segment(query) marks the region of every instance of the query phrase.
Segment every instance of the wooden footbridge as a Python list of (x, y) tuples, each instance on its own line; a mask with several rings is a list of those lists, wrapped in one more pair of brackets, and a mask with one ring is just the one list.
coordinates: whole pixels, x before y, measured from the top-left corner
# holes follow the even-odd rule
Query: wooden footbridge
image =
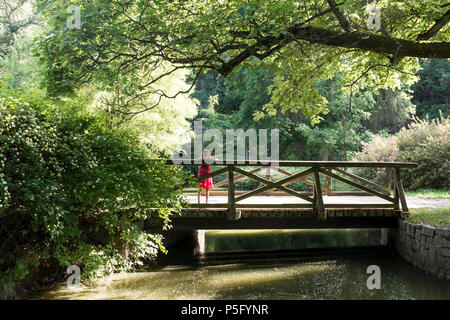
[[(303, 161), (280, 161), (270, 164), (247, 160), (222, 163), (209, 163), (214, 171), (210, 174), (202, 176), (199, 181), (212, 177), (227, 176), (223, 181), (214, 181), (214, 190), (210, 192), (209, 203), (204, 203), (206, 197), (202, 197), (202, 203), (197, 203), (197, 189), (184, 190), (190, 206), (181, 210), (181, 214), (172, 217), (172, 225), (175, 230), (220, 229), (278, 229), (327, 228), (386, 228), (397, 227), (399, 218), (409, 213), (399, 170), (415, 167), (416, 163), (384, 162)], [(372, 168), (384, 174), (384, 183), (380, 184), (364, 178), (354, 173), (355, 168)], [(236, 182), (243, 179), (251, 179), (260, 183), (255, 190), (245, 191), (235, 190)], [(333, 180), (348, 186), (356, 191), (333, 191)], [(288, 186), (298, 182), (306, 184), (310, 191), (296, 191)], [(282, 178), (275, 181), (271, 178), (273, 173)], [(166, 163), (174, 165), (174, 161), (170, 160)], [(226, 190), (222, 187), (227, 186)]]

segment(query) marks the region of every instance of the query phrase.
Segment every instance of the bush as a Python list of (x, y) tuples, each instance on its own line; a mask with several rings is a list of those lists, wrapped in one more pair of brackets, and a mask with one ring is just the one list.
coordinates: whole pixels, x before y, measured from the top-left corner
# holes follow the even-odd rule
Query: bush
[(450, 118), (444, 118), (442, 116), (431, 121), (415, 119), (408, 129), (402, 129), (398, 137), (399, 161), (415, 162), (418, 163), (418, 167), (412, 170), (405, 170), (403, 176), (406, 186), (412, 189), (425, 188), (448, 188), (450, 185)]
[[(166, 166), (159, 162), (151, 161), (147, 151), (134, 136), (122, 131), (108, 129), (102, 121), (94, 117), (59, 111), (44, 103), (39, 104), (4, 92), (0, 100), (0, 283), (14, 284), (26, 280), (34, 284), (41, 284), (58, 279), (68, 265), (76, 264), (82, 269), (82, 279), (90, 279), (117, 271), (129, 270), (142, 263), (142, 259), (155, 257), (159, 249), (164, 250), (160, 236), (149, 234), (138, 229), (138, 222), (150, 215), (153, 208), (162, 208), (159, 215), (167, 222), (171, 213), (181, 206), (181, 194), (176, 187), (185, 182), (185, 176), (176, 166)], [(33, 274), (38, 274), (40, 279), (34, 279)]]
[[(406, 128), (404, 128), (395, 136), (384, 138), (375, 135), (370, 143), (363, 144), (363, 150), (359, 153), (355, 155), (354, 160), (359, 161), (388, 161), (415, 162), (419, 164), (415, 169), (402, 170), (402, 179), (405, 187), (410, 189), (429, 188), (448, 188), (450, 185), (450, 118), (445, 118), (441, 115), (440, 119), (434, 119), (431, 121), (414, 118), (412, 123)], [(358, 172), (368, 178), (373, 179), (380, 183), (385, 179), (379, 170), (368, 169), (362, 169)]]
[[(397, 136), (386, 137), (373, 135), (371, 142), (362, 142), (363, 150), (354, 157), (353, 160), (360, 161), (387, 162), (394, 162), (398, 157), (399, 151), (397, 145)], [(386, 173), (384, 168), (354, 168), (355, 173), (360, 175), (372, 181), (375, 181), (383, 185), (385, 179)]]

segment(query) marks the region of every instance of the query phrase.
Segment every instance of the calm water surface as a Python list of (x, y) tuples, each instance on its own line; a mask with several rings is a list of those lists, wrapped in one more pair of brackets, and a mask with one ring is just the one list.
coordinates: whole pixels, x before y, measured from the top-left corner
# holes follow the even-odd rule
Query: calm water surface
[[(450, 299), (450, 283), (431, 277), (407, 264), (394, 255), (380, 248), (359, 248), (355, 246), (380, 246), (380, 230), (347, 230), (255, 231), (208, 231), (206, 237), (206, 256), (194, 265), (173, 265), (150, 269), (144, 272), (115, 274), (92, 285), (85, 285), (75, 290), (69, 290), (64, 286), (38, 293), (35, 298), (40, 299)], [(369, 265), (378, 265), (381, 270), (381, 290), (367, 290), (366, 282), (369, 275), (366, 271)], [(315, 248), (330, 248), (343, 246), (351, 248), (347, 250), (341, 251)], [(248, 250), (266, 250), (249, 253)], [(301, 251), (293, 249), (307, 249)]]

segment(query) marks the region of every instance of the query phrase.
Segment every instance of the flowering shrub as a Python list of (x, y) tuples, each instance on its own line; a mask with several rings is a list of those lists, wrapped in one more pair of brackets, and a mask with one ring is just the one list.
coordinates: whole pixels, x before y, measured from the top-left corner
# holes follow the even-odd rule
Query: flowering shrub
[[(430, 121), (414, 118), (412, 123), (406, 128), (404, 128), (395, 136), (386, 137), (374, 136), (369, 143), (363, 143), (363, 150), (359, 153), (355, 155), (353, 159), (357, 161), (390, 161), (413, 162), (419, 163), (416, 168), (401, 171), (404, 186), (411, 189), (426, 188), (448, 188), (450, 184), (450, 118), (446, 118), (442, 117)], [(377, 182), (382, 183), (384, 178), (384, 171), (379, 171), (369, 168), (360, 169), (358, 173)]]
[[(371, 142), (362, 142), (363, 150), (354, 157), (353, 160), (360, 161), (389, 162), (395, 161), (398, 157), (399, 151), (397, 145), (397, 136), (385, 137), (373, 135)], [(383, 185), (386, 174), (384, 168), (359, 168), (354, 171), (370, 180), (378, 182)]]
[(444, 118), (442, 116), (431, 121), (415, 119), (407, 129), (402, 129), (398, 135), (398, 142), (399, 154), (398, 161), (416, 162), (418, 164), (417, 168), (410, 170), (406, 170), (402, 175), (406, 186), (412, 189), (423, 188), (441, 188), (450, 186), (450, 118)]
[(185, 182), (185, 176), (176, 166), (166, 166), (159, 162), (150, 161), (147, 151), (134, 136), (122, 131), (108, 129), (101, 120), (90, 116), (82, 116), (56, 110), (49, 105), (38, 105), (23, 98), (10, 96), (10, 93), (0, 93), (0, 282), (13, 284), (38, 273), (42, 282), (58, 279), (66, 267), (72, 264), (80, 266), (83, 278), (92, 278), (115, 271), (128, 270), (141, 263), (144, 258), (154, 257), (159, 249), (164, 250), (160, 237), (140, 230), (137, 223), (152, 213), (151, 208), (161, 208), (160, 216), (166, 222), (172, 212), (181, 206), (181, 195), (176, 187)]

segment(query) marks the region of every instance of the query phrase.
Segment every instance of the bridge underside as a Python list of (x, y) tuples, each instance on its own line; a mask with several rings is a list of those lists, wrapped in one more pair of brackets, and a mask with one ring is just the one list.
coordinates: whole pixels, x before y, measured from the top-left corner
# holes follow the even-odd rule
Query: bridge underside
[[(236, 216), (231, 216), (226, 209), (216, 209), (189, 208), (183, 209), (180, 216), (173, 216), (171, 224), (175, 230), (221, 229), (290, 229), (345, 228), (396, 228), (398, 225), (398, 220), (401, 212), (397, 210), (382, 208), (361, 208), (325, 209), (326, 213), (326, 219), (319, 219), (313, 209), (303, 209), (293, 208), (279, 209), (275, 208), (257, 209), (237, 209)], [(152, 229), (160, 227), (159, 221), (150, 219), (146, 221), (146, 227)]]

